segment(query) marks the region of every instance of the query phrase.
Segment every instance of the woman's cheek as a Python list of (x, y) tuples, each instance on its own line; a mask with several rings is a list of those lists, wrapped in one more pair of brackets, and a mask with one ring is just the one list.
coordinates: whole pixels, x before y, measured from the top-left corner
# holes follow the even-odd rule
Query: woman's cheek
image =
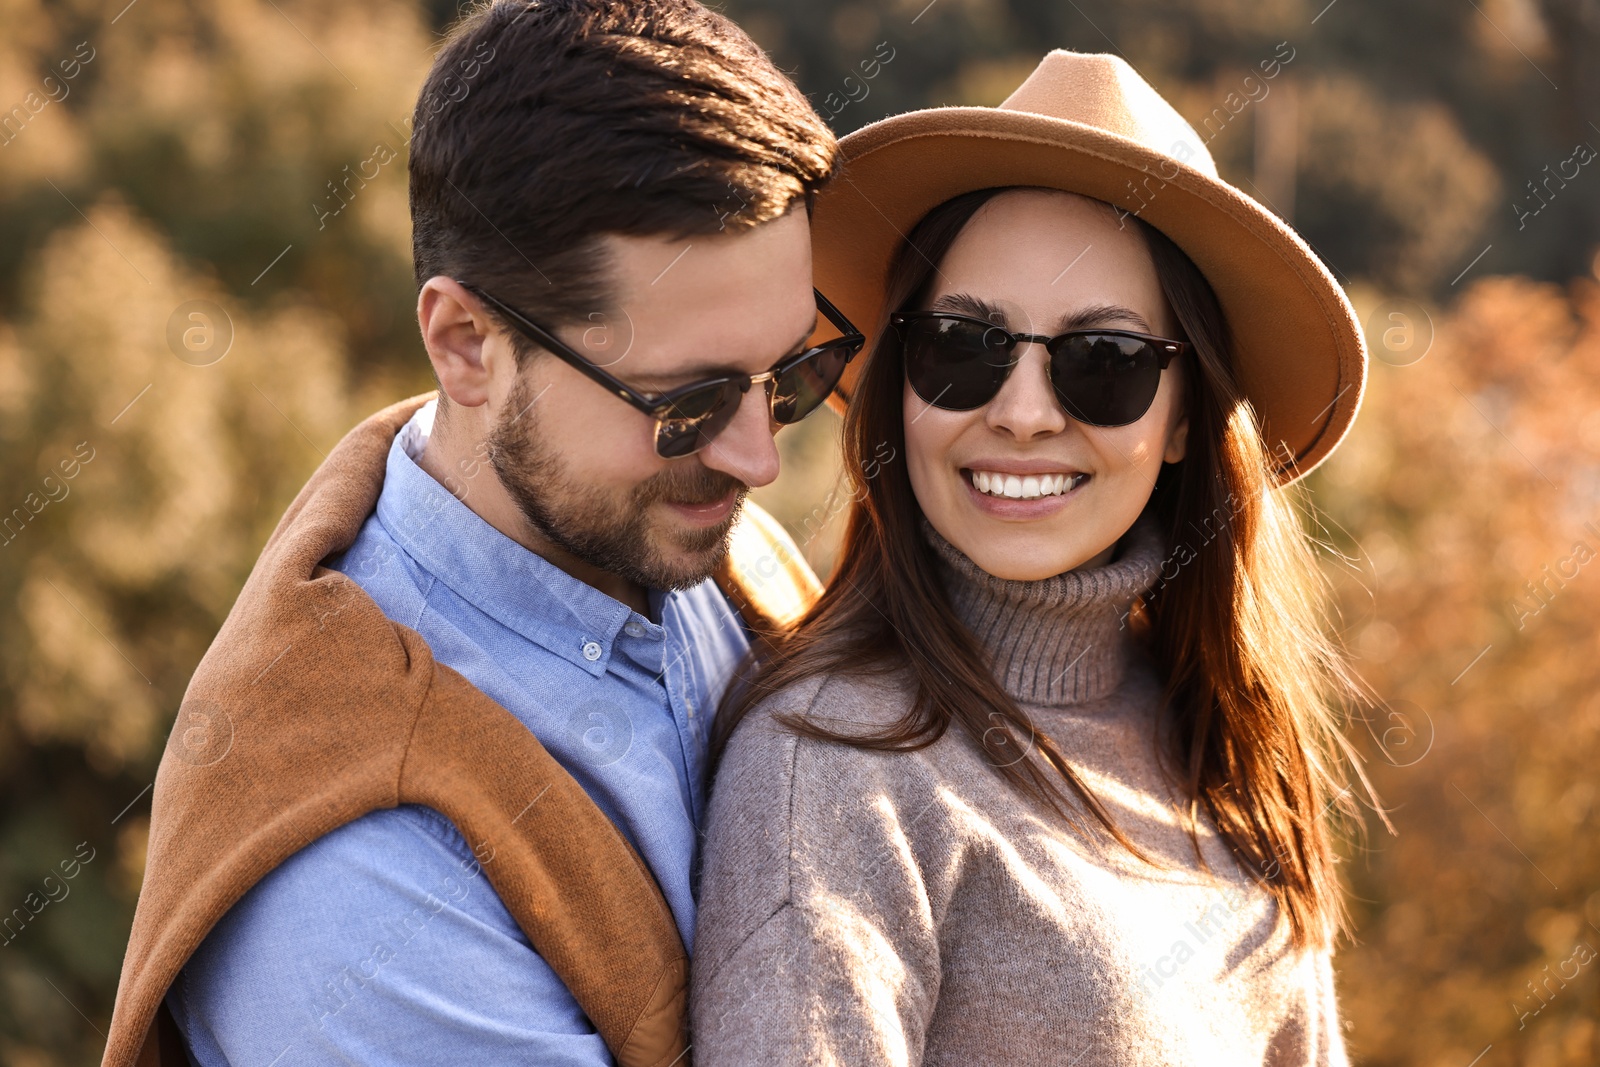
[(903, 396), (903, 420), (907, 470), (913, 493), (924, 513), (935, 516), (953, 506), (943, 472), (948, 466), (947, 459), (953, 437), (943, 425), (953, 414), (928, 406), (907, 384)]

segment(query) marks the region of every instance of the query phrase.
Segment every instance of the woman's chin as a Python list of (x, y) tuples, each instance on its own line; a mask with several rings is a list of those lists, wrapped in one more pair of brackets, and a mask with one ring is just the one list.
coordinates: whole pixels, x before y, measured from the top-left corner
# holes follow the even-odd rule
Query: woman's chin
[(1068, 571), (1105, 562), (1115, 541), (1115, 537), (1102, 546), (1092, 537), (1085, 538), (1082, 528), (1044, 530), (991, 529), (998, 524), (984, 523), (989, 530), (968, 523), (956, 532), (958, 539), (946, 538), (986, 573), (1003, 580), (1032, 581), (1053, 577)]

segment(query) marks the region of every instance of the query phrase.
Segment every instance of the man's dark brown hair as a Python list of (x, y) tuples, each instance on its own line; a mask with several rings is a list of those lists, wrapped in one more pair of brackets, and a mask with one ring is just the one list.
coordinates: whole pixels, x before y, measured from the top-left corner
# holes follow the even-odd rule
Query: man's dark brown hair
[[(781, 216), (801, 197), (807, 207), (834, 169), (836, 138), (799, 91), (735, 23), (691, 0), (489, 0), (452, 26), (423, 87), (414, 115), (409, 164), (416, 284), (441, 274), (471, 281), (547, 325), (580, 321), (611, 304), (598, 239), (605, 234), (685, 237), (753, 226)], [(534, 347), (514, 331), (508, 331), (520, 363)]]

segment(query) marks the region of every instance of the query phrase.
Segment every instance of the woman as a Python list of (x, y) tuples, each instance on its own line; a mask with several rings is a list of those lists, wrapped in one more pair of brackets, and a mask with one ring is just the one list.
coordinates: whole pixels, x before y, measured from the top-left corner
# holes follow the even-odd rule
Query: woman
[(776, 639), (719, 711), (714, 747), (721, 757), (708, 817), (691, 1004), (697, 1067), (755, 1064), (1344, 1064), (1331, 970), (1332, 938), (1346, 927), (1327, 817), (1356, 811), (1338, 767), (1355, 764), (1331, 709), (1357, 685), (1321, 631), (1314, 558), (1282, 488), (1327, 456), (1355, 416), (1366, 356), (1348, 301), (1307, 247), (1269, 213), (1220, 180), (1196, 133), (1120, 59), (1055, 51), (1000, 109), (945, 108), (894, 117), (844, 138), (845, 178), (816, 205), (817, 276), (853, 322), (879, 324), (858, 381), (846, 383), (845, 444), (854, 495), (837, 576), (794, 632)]

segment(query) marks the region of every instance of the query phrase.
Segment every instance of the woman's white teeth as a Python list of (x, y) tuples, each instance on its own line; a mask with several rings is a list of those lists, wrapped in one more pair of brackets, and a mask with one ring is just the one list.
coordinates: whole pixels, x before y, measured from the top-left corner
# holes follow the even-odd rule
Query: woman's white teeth
[(1020, 476), (975, 470), (971, 474), (974, 486), (981, 492), (991, 495), (1019, 499), (1036, 499), (1044, 496), (1065, 494), (1081, 482), (1087, 475), (1066, 473)]

